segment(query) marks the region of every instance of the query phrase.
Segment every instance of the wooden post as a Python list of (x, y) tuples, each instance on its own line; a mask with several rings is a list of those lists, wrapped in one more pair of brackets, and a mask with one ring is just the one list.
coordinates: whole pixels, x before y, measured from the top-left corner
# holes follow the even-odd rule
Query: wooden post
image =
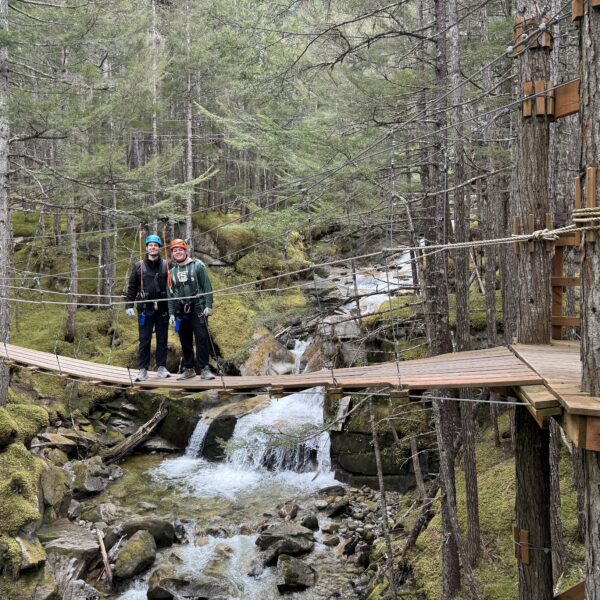
[[(562, 316), (563, 312), (563, 285), (552, 285), (552, 317), (558, 316)], [(564, 247), (560, 246), (555, 248), (555, 253), (552, 260), (552, 277), (562, 277), (564, 274)], [(558, 325), (552, 325), (552, 339), (560, 340), (562, 337), (562, 326)]]

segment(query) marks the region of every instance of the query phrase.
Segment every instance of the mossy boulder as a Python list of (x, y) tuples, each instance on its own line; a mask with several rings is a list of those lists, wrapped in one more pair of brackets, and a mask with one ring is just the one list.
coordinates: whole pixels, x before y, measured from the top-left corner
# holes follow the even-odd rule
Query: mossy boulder
[[(4, 574), (7, 577), (16, 577), (20, 571), (22, 556), (20, 547), (17, 541), (12, 537), (4, 535), (0, 535), (0, 573)], [(2, 578), (0, 578), (0, 583), (2, 582)], [(0, 591), (2, 588), (0, 584)]]
[(21, 564), (20, 569), (25, 570), (37, 568), (44, 564), (46, 560), (46, 553), (38, 538), (34, 535), (18, 535), (15, 539), (20, 548), (21, 554)]
[(122, 549), (118, 552), (116, 557), (114, 574), (116, 579), (124, 579), (132, 577), (145, 570), (153, 564), (156, 556), (156, 544), (153, 536), (147, 531), (137, 531), (125, 544)]
[(253, 337), (254, 344), (249, 353), (248, 358), (240, 368), (240, 373), (243, 376), (256, 375), (267, 375), (292, 373), (294, 364), (294, 358), (290, 351), (281, 344), (264, 328), (260, 328)]
[(248, 252), (248, 248), (254, 245), (257, 240), (256, 234), (248, 227), (239, 223), (231, 223), (218, 228), (211, 235), (219, 251), (219, 257), (228, 262), (234, 262)]
[(68, 490), (68, 477), (66, 472), (62, 469), (53, 465), (49, 465), (41, 472), (40, 481), (40, 486), (42, 494), (42, 499), (45, 506), (51, 507), (58, 509), (63, 501), (65, 495)]
[(15, 441), (18, 435), (18, 427), (15, 421), (5, 408), (0, 408), (0, 447), (5, 446)]
[(0, 532), (13, 536), (17, 534), (21, 528), (32, 521), (36, 521), (41, 517), (38, 507), (38, 499), (37, 494), (39, 478), (45, 463), (31, 454), (21, 442), (16, 442), (4, 448), (0, 455)]
[(8, 404), (6, 409), (16, 424), (18, 432), (18, 438), (24, 443), (28, 445), (38, 432), (49, 425), (49, 419), (47, 410), (40, 406), (29, 404)]

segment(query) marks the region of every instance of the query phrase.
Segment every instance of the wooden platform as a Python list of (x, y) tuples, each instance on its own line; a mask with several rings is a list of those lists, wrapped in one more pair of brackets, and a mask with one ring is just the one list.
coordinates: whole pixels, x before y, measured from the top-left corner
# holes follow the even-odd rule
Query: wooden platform
[[(516, 344), (511, 347), (516, 355), (544, 378), (545, 394), (540, 390), (530, 403), (530, 410), (538, 419), (538, 423), (544, 424), (543, 413), (537, 413), (536, 400), (544, 398), (549, 401), (544, 408), (549, 409), (551, 397), (555, 398), (555, 403), (552, 407), (552, 416), (559, 417), (563, 428), (569, 437), (578, 447), (590, 450), (600, 451), (600, 399), (580, 391), (581, 375), (580, 346), (578, 342), (556, 341), (549, 345), (530, 345)], [(525, 401), (529, 400), (522, 397), (527, 388), (516, 389), (519, 397)]]
[(396, 363), (385, 363), (361, 367), (318, 371), (300, 375), (227, 377), (206, 381), (197, 377), (180, 382), (174, 377), (159, 380), (154, 372), (150, 372), (150, 379), (143, 382), (133, 382), (136, 371), (129, 372), (126, 368), (89, 362), (7, 344), (6, 346), (0, 345), (0, 357), (29, 368), (57, 372), (66, 377), (114, 385), (144, 389), (162, 388), (193, 391), (215, 389), (251, 389), (277, 387), (286, 390), (304, 389), (315, 386), (332, 385), (348, 389), (382, 386), (400, 386), (411, 389), (446, 388), (504, 387), (543, 384), (542, 378), (507, 348), (501, 347), (477, 351), (451, 354), (417, 360), (399, 362), (400, 375)]

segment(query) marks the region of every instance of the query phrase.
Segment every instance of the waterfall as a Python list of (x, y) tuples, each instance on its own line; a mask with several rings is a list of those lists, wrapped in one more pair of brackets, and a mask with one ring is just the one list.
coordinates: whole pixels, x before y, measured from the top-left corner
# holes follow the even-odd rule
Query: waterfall
[[(337, 483), (333, 475), (330, 462), (330, 440), (327, 432), (310, 434), (309, 429), (323, 425), (324, 389), (314, 388), (279, 399), (274, 399), (263, 409), (248, 414), (238, 420), (230, 444), (226, 459), (222, 462), (210, 462), (198, 456), (210, 419), (201, 420), (198, 424), (184, 456), (166, 459), (151, 471), (151, 477), (160, 482), (179, 485), (194, 497), (213, 497), (217, 496), (229, 498), (252, 497), (260, 490), (262, 494), (290, 488), (307, 492)], [(281, 444), (287, 439), (291, 441), (290, 432), (304, 429), (309, 435), (299, 444)]]
[[(266, 468), (274, 472), (289, 471), (300, 473), (314, 471), (316, 467), (325, 468), (329, 460), (329, 437), (326, 432), (310, 435), (300, 443), (285, 447), (286, 434), (310, 425), (318, 425), (322, 423), (324, 393), (322, 388), (313, 388), (302, 392), (292, 394), (281, 399), (273, 400), (269, 406), (258, 412), (245, 416), (237, 422), (233, 437), (234, 446), (237, 441), (240, 446), (228, 454), (227, 461), (241, 468), (257, 469)], [(293, 438), (288, 439), (293, 442)]]
[(201, 454), (205, 439), (209, 429), (210, 422), (201, 418), (197, 423), (193, 433), (188, 442), (185, 453), (185, 456), (191, 458), (196, 458)]
[(294, 349), (290, 351), (294, 358), (294, 374), (300, 374), (301, 366), (301, 361), (304, 354), (311, 342), (311, 340), (307, 340), (303, 341), (296, 338)]

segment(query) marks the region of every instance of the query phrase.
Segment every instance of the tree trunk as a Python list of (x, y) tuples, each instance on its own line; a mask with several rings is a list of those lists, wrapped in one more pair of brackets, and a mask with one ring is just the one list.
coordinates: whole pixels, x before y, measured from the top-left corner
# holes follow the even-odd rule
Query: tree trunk
[(69, 208), (67, 215), (67, 236), (70, 246), (70, 280), (67, 313), (66, 329), (64, 339), (71, 344), (75, 338), (76, 313), (77, 309), (78, 278), (77, 259), (77, 238), (75, 232), (75, 219), (74, 208)]
[(547, 600), (553, 597), (552, 565), (551, 554), (542, 549), (551, 547), (550, 524), (550, 503), (549, 432), (538, 426), (525, 407), (518, 407), (515, 414), (516, 470), (516, 525), (519, 529), (528, 531), (529, 565), (518, 560), (519, 580), (519, 599), (524, 600)]
[[(592, 2), (585, 2), (580, 28), (581, 53), (580, 80), (580, 112), (582, 151), (580, 168), (586, 172), (585, 184), (587, 197), (594, 195), (598, 204), (600, 177), (595, 180), (587, 169), (600, 167), (600, 121), (598, 117), (600, 110), (600, 96), (598, 92), (600, 82), (600, 9), (592, 7)], [(600, 396), (600, 286), (597, 279), (600, 268), (600, 241), (591, 242), (585, 232), (581, 270), (582, 290), (581, 304), (582, 322), (581, 336), (582, 368), (582, 389), (594, 396)], [(585, 506), (584, 510), (586, 525), (586, 592), (588, 600), (598, 600), (600, 596), (600, 529), (597, 521), (600, 508), (600, 454), (584, 450)]]
[[(190, 21), (191, 17), (190, 12), (189, 0), (186, 0), (185, 6), (186, 16), (186, 40), (187, 62), (187, 84), (186, 115), (186, 181), (191, 182), (194, 177), (193, 150), (193, 106), (192, 91), (193, 91), (190, 53), (191, 45)], [(186, 220), (186, 237), (190, 246), (190, 255), (193, 254), (193, 225), (192, 221), (194, 189), (189, 189), (186, 198), (186, 204), (185, 208)]]
[[(10, 263), (12, 254), (8, 184), (9, 154), (9, 140), (10, 134), (8, 116), (9, 75), (8, 54), (7, 48), (0, 43), (0, 255), (2, 259), (0, 263), (0, 343), (5, 343), (9, 341), (10, 329), (10, 312), (8, 280)], [(8, 398), (9, 370), (2, 360), (0, 364), (0, 406), (5, 406)], [(0, 0), (0, 34), (8, 33), (8, 0)]]
[(559, 426), (555, 420), (551, 418), (550, 425), (550, 446), (549, 450), (550, 472), (550, 508), (552, 551), (552, 567), (554, 584), (558, 581), (564, 569), (563, 556), (565, 550), (561, 514), (560, 481), (559, 475), (560, 455), (560, 435)]

